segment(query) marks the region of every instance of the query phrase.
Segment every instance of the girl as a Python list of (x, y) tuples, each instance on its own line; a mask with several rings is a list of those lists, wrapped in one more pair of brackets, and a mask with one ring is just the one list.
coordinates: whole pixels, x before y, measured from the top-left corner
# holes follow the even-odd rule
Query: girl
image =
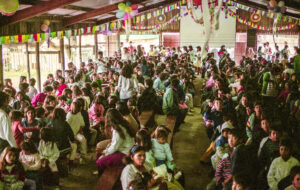
[(80, 152), (82, 156), (85, 156), (87, 152), (87, 141), (83, 134), (82, 128), (85, 127), (85, 123), (82, 115), (79, 102), (76, 101), (71, 104), (71, 111), (67, 113), (66, 120), (71, 127), (76, 140), (79, 141), (80, 147)]
[(70, 107), (67, 103), (67, 97), (64, 95), (62, 95), (58, 97), (59, 104), (58, 104), (57, 108), (62, 108), (67, 114), (70, 109)]
[(94, 102), (88, 112), (89, 114), (89, 118), (93, 125), (93, 126), (98, 125), (103, 121), (104, 107), (103, 105), (105, 100), (103, 96), (101, 95), (97, 95), (94, 101)]
[[(38, 150), (40, 154), (41, 161), (42, 167), (46, 169), (50, 169), (51, 173), (52, 174), (48, 176), (43, 176), (45, 180), (44, 183), (59, 186), (59, 182), (58, 169), (56, 164), (56, 160), (58, 159), (60, 154), (59, 150), (56, 145), (54, 136), (53, 129), (48, 127), (45, 127), (41, 129), (41, 131), (40, 136), (41, 140), (38, 147)], [(45, 171), (44, 175), (47, 173)]]
[(110, 109), (107, 111), (106, 118), (106, 125), (111, 126), (112, 130), (112, 140), (110, 145), (102, 152), (103, 156), (102, 156), (97, 160), (98, 172), (99, 176), (101, 175), (106, 167), (114, 165), (120, 165), (122, 162), (123, 157), (127, 154), (130, 149), (134, 144), (134, 138), (133, 140), (134, 135), (131, 131), (128, 124), (123, 118), (119, 111), (115, 109)]
[(2, 153), (1, 157), (0, 158), (0, 176), (1, 180), (3, 183), (3, 189), (6, 190), (22, 190), (24, 185), (25, 177), (25, 172), (23, 167), (18, 158), (18, 150), (15, 148), (10, 147), (6, 147)]
[(133, 73), (133, 69), (131, 65), (130, 64), (126, 64), (123, 68), (118, 83), (118, 88), (120, 93), (120, 97), (121, 101), (127, 102), (128, 99), (133, 97), (136, 96), (138, 87), (136, 78), (132, 75)]
[(57, 95), (58, 97), (62, 95), (64, 89), (68, 87), (67, 86), (65, 83), (65, 78), (61, 77), (63, 76), (58, 76), (59, 86), (57, 90)]
[(69, 88), (67, 88), (63, 90), (63, 94), (61, 95), (63, 95), (67, 98), (66, 103), (69, 105), (71, 105), (72, 101), (72, 90)]
[(16, 100), (13, 104), (13, 109), (17, 110), (24, 111), (24, 108), (30, 105), (29, 102), (24, 99), (24, 94), (22, 92), (18, 92), (16, 95)]
[(43, 106), (43, 107), (45, 110), (47, 106), (56, 107), (57, 103), (56, 101), (56, 97), (51, 95), (48, 95), (45, 100)]
[(88, 110), (90, 106), (91, 100), (89, 96), (89, 93), (87, 88), (83, 88), (81, 89), (82, 91), (82, 98), (84, 99), (85, 103), (84, 110)]
[(33, 130), (37, 130), (40, 128), (37, 125), (33, 127), (26, 127), (22, 126), (21, 119), (22, 121), (23, 116), (22, 112), (18, 111), (15, 110), (15, 111), (10, 112), (10, 117), (12, 121), (12, 129), (14, 136), (15, 139), (18, 146), (18, 148), (20, 148), (22, 143), (24, 140), (24, 133), (26, 132), (35, 131)]
[(21, 150), (19, 159), (23, 164), (24, 168), (25, 166), (26, 174), (26, 178), (30, 179), (34, 181), (35, 181), (37, 189), (40, 190), (42, 190), (43, 189), (39, 172), (39, 170), (41, 167), (40, 157), (36, 147), (31, 141), (26, 141), (22, 143), (21, 147), (22, 151)]
[(155, 167), (156, 165), (155, 158), (153, 156), (152, 148), (151, 135), (150, 137), (148, 130), (144, 128), (137, 132), (135, 139), (136, 145), (142, 146), (144, 148), (146, 157), (146, 161), (152, 165), (152, 167)]
[[(25, 128), (38, 126), (41, 127), (41, 125), (37, 119), (35, 119), (36, 114), (35, 113), (35, 108), (31, 106), (29, 106), (25, 108), (25, 118), (22, 122), (22, 126), (26, 127)], [(39, 130), (35, 130), (31, 132), (25, 132), (24, 137), (26, 138), (24, 139), (29, 139), (33, 141), (37, 146), (39, 142)]]

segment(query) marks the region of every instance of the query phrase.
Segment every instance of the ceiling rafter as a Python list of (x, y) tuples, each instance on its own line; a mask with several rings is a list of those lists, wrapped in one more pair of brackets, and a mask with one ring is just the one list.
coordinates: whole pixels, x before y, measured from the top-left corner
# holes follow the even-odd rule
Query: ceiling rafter
[[(75, 16), (65, 19), (64, 24), (66, 26), (72, 25), (78, 22), (86, 20), (100, 15), (110, 13), (110, 12), (118, 10), (118, 4), (120, 3), (115, 3), (117, 4), (113, 4), (90, 11), (86, 13), (85, 13)], [(131, 3), (134, 4), (138, 4), (144, 1), (142, 0), (132, 0)]]
[[(158, 8), (162, 6), (165, 6), (172, 3), (178, 2), (178, 0), (169, 0), (165, 1), (153, 4), (146, 6), (143, 7), (138, 9), (139, 13), (145, 12), (150, 10), (153, 9)], [(111, 17), (98, 21), (97, 24), (102, 24), (104, 23), (113, 21), (119, 19), (115, 16), (114, 16), (112, 17)]]
[(6, 17), (2, 17), (0, 20), (0, 24), (3, 25), (13, 24), (21, 21), (27, 19), (40, 15), (54, 9), (69, 5), (70, 4), (80, 1), (81, 0), (53, 0), (49, 1), (44, 1), (38, 4), (28, 8), (18, 11), (12, 16)]

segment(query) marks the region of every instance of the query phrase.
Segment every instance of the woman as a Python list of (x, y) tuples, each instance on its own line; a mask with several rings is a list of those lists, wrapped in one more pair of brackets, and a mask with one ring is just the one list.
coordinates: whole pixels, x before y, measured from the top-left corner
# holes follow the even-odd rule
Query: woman
[(174, 183), (169, 182), (164, 180), (163, 177), (154, 177), (157, 175), (153, 170), (152, 165), (145, 161), (146, 159), (145, 149), (141, 146), (137, 145), (134, 145), (130, 150), (129, 155), (126, 159), (127, 164), (126, 166), (123, 170), (121, 176), (121, 182), (123, 190), (126, 190), (129, 184), (133, 181), (141, 177), (142, 177), (143, 181), (147, 186), (148, 189), (152, 190), (157, 189), (162, 190), (166, 189), (173, 190), (179, 190), (183, 189), (180, 184), (174, 180)]
[(66, 120), (66, 114), (64, 110), (60, 108), (56, 108), (54, 111), (51, 123), (50, 124), (50, 125), (53, 129), (55, 134), (55, 138), (57, 143), (58, 149), (62, 152), (71, 150), (70, 140), (72, 142), (74, 142), (74, 135), (72, 130), (70, 126)]
[(5, 93), (0, 91), (0, 123), (1, 127), (0, 134), (0, 154), (4, 150), (6, 146), (17, 147), (17, 146), (12, 130), (11, 125), (11, 121), (8, 116), (4, 110), (5, 110), (8, 104), (9, 99), (9, 95), (8, 95)]
[[(36, 119), (35, 118), (35, 108), (31, 106), (29, 106), (25, 108), (25, 118), (22, 122), (22, 126), (27, 127), (32, 127), (37, 126), (41, 127), (41, 126), (40, 122)], [(35, 130), (31, 132), (27, 132), (24, 134), (25, 138), (25, 139), (29, 139), (32, 140), (37, 146), (39, 143), (39, 130)]]
[(120, 98), (122, 102), (127, 102), (127, 100), (137, 95), (138, 83), (136, 79), (132, 74), (133, 74), (133, 69), (131, 65), (127, 64), (123, 67), (121, 74), (121, 75), (119, 78), (118, 84), (118, 88), (120, 93)]
[(156, 112), (157, 114), (160, 110), (159, 101), (156, 95), (156, 93), (153, 87), (153, 80), (149, 78), (145, 80), (145, 85), (146, 89), (143, 92), (139, 98), (137, 103), (138, 109), (140, 113), (140, 120), (141, 126), (143, 126), (145, 127), (148, 122), (149, 121), (153, 123), (155, 123), (154, 119), (155, 115)]
[(122, 164), (122, 160), (129, 151), (130, 149), (134, 144), (134, 135), (131, 131), (128, 123), (123, 118), (119, 111), (115, 109), (108, 109), (107, 113), (106, 114), (106, 121), (105, 123), (112, 128), (112, 139), (110, 144), (102, 153), (103, 155), (97, 160), (98, 172), (99, 176), (101, 175), (106, 167), (114, 165), (118, 165)]

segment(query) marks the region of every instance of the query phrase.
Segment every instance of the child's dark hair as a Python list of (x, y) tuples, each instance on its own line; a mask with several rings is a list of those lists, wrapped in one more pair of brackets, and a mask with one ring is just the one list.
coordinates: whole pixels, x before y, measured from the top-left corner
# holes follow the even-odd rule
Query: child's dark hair
[(130, 113), (130, 112), (127, 105), (126, 104), (126, 103), (121, 102), (117, 102), (116, 105), (116, 109), (124, 116), (131, 114)]
[(243, 137), (243, 136), (240, 130), (236, 129), (231, 129), (233, 130), (230, 130), (229, 134), (233, 136), (238, 139), (242, 139)]
[(139, 144), (142, 142), (143, 144), (143, 148), (144, 146), (145, 151), (147, 151), (151, 150), (152, 146), (151, 137), (149, 133), (146, 129), (142, 129), (140, 130), (136, 133), (135, 140), (136, 143)]
[(162, 129), (159, 129), (156, 134), (156, 138), (160, 138), (167, 139), (168, 137), (168, 132)]
[(67, 97), (64, 95), (62, 95), (58, 97), (58, 101), (59, 100), (67, 101)]
[(130, 98), (128, 101), (129, 105), (132, 106), (136, 106), (136, 98), (132, 97), (134, 98)]
[(76, 102), (78, 102), (80, 108), (83, 109), (85, 106), (85, 102), (83, 98), (78, 98), (77, 97)]
[(72, 90), (69, 88), (65, 88), (63, 91), (62, 95), (67, 96), (68, 94), (72, 94)]
[(55, 142), (55, 138), (53, 128), (47, 127), (43, 127), (40, 132), (41, 141), (42, 140), (45, 142), (50, 142), (54, 143)]
[(239, 173), (235, 175), (234, 174), (233, 179), (234, 181), (241, 186), (242, 186), (243, 189), (251, 188), (251, 183), (252, 185), (253, 179), (252, 181), (250, 176), (250, 179), (248, 176), (250, 175), (243, 173)]
[(271, 134), (271, 131), (282, 132), (282, 129), (280, 125), (271, 125), (269, 130)]
[(22, 112), (17, 110), (12, 110), (14, 111), (11, 111), (9, 115), (12, 121), (18, 121), (23, 117), (23, 113)]
[(30, 140), (25, 140), (21, 145), (21, 149), (30, 153), (30, 154), (34, 154), (39, 152), (38, 151), (34, 143)]
[(293, 181), (296, 175), (299, 174), (300, 176), (300, 166), (295, 166), (292, 168), (291, 169), (290, 173), (291, 181)]
[(41, 118), (45, 113), (45, 109), (42, 107), (36, 107), (35, 109), (36, 113), (36, 117), (39, 118)]
[(126, 190), (146, 190), (147, 188), (147, 184), (149, 180), (150, 180), (152, 176), (150, 175), (143, 175), (143, 177), (140, 175), (137, 176), (139, 177), (136, 177), (133, 181), (129, 182), (128, 186), (127, 186)]
[(286, 137), (281, 139), (280, 140), (279, 146), (285, 146), (287, 149), (292, 150), (293, 146), (292, 140), (289, 138)]
[(105, 98), (103, 95), (97, 95), (94, 101), (94, 103), (99, 104), (104, 104)]

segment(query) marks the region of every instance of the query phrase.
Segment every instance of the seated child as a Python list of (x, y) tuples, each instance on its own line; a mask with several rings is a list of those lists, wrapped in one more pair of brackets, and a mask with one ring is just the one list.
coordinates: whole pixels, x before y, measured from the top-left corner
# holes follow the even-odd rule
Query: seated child
[(224, 156), (220, 161), (217, 166), (215, 174), (217, 184), (217, 188), (215, 189), (221, 189), (226, 187), (230, 187), (226, 189), (231, 189), (231, 185), (230, 180), (231, 182), (231, 163), (232, 153), (233, 149), (229, 148), (228, 150), (228, 154), (225, 154)]
[(15, 139), (19, 149), (21, 145), (24, 140), (24, 133), (32, 131), (40, 129), (39, 128), (39, 126), (30, 127), (26, 127), (22, 126), (21, 120), (22, 122), (23, 115), (21, 111), (17, 111), (15, 110), (10, 112), (10, 117), (12, 121), (12, 129), (14, 136)]
[(42, 188), (42, 184), (40, 176), (39, 170), (41, 167), (40, 157), (37, 149), (34, 143), (29, 140), (24, 141), (21, 146), (22, 151), (20, 153), (19, 159), (22, 163), (25, 169), (26, 173), (26, 178), (33, 180), (36, 184), (37, 190), (41, 190)]
[(3, 184), (3, 189), (12, 190), (10, 189), (17, 190), (22, 190), (24, 185), (25, 177), (25, 173), (24, 169), (22, 165), (19, 161), (19, 157), (18, 150), (15, 148), (10, 147), (6, 147), (2, 153), (0, 161), (0, 179)]
[(56, 163), (57, 159), (58, 159), (60, 154), (59, 150), (56, 145), (54, 136), (53, 129), (48, 127), (41, 128), (40, 137), (41, 138), (38, 149), (40, 155), (42, 167), (51, 172), (51, 176), (43, 176), (44, 182), (47, 184), (52, 185), (59, 186), (59, 182), (58, 169)]
[(58, 97), (58, 101), (59, 103), (57, 107), (57, 108), (61, 108), (67, 113), (70, 109), (70, 105), (67, 104), (67, 97), (64, 95), (62, 95)]
[(286, 190), (299, 190), (300, 188), (300, 182), (299, 184), (300, 178), (300, 167), (298, 166), (296, 166), (292, 168), (290, 174), (290, 179), (292, 180), (291, 183), (293, 183), (289, 186), (284, 189)]
[(280, 155), (281, 156), (275, 159), (274, 159), (270, 167), (267, 177), (269, 186), (271, 190), (277, 190), (278, 188), (278, 183), (285, 177), (289, 175), (291, 169), (295, 166), (300, 166), (300, 164), (298, 160), (292, 156), (292, 147), (293, 145), (291, 139), (281, 139), (279, 146)]
[(166, 164), (166, 160), (167, 161), (171, 162), (172, 165), (174, 161), (170, 147), (170, 146), (167, 142), (168, 137), (168, 133), (164, 130), (158, 130), (156, 134), (156, 138), (153, 138), (152, 141), (152, 147), (153, 155), (156, 161), (156, 165), (159, 166), (163, 164)]
[(222, 125), (222, 133), (218, 138), (216, 141), (216, 152), (211, 158), (213, 168), (216, 169), (216, 167), (221, 159), (224, 155), (224, 154), (228, 152), (228, 133), (233, 127), (230, 122), (224, 122)]

